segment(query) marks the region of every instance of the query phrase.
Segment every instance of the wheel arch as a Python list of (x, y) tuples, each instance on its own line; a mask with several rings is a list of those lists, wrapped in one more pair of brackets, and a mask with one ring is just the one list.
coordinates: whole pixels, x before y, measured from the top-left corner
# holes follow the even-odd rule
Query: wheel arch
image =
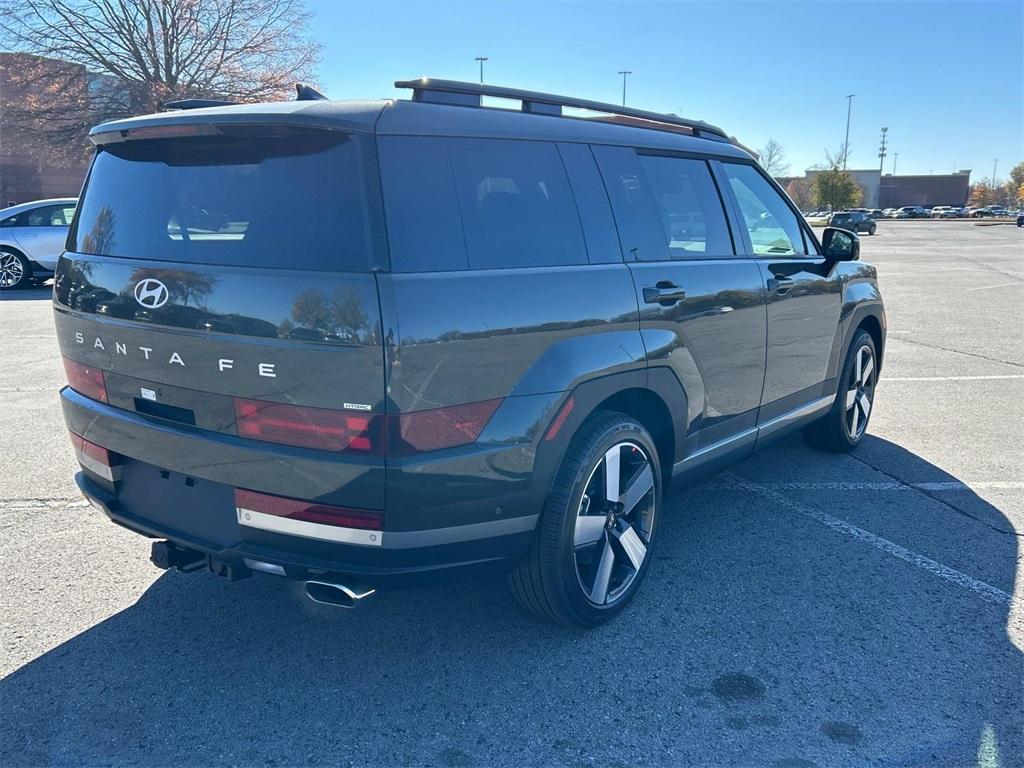
[(878, 288), (875, 270), (870, 264), (854, 263), (852, 267), (852, 274), (844, 280), (841, 319), (836, 328), (828, 369), (828, 380), (837, 380), (847, 350), (857, 330), (863, 326), (871, 334), (876, 346), (879, 370), (883, 361), (886, 336), (886, 320), (883, 302)]
[(28, 255), (19, 246), (15, 245), (9, 240), (0, 240), (0, 250), (4, 250), (15, 253), (23, 258), (27, 261), (31, 261)]
[[(614, 374), (583, 382), (565, 394), (542, 433), (534, 466), (542, 475), (539, 480), (546, 496), (549, 492), (558, 466), (569, 444), (582, 427), (596, 412), (605, 411), (621, 412), (637, 420), (650, 433), (658, 452), (663, 485), (667, 485), (672, 478), (672, 468), (682, 447), (687, 415), (687, 397), (679, 380), (669, 368), (658, 367)], [(550, 434), (557, 424), (557, 434), (551, 439)]]
[(885, 337), (882, 325), (878, 317), (874, 314), (866, 314), (860, 321), (854, 330), (854, 335), (857, 330), (863, 329), (867, 331), (871, 336), (875, 346), (877, 359), (877, 370), (881, 371), (883, 360), (883, 353)]

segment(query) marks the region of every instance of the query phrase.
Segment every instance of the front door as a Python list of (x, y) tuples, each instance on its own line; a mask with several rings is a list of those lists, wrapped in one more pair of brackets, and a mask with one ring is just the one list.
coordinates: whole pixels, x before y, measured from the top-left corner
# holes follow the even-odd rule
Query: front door
[(755, 424), (764, 375), (766, 324), (763, 285), (757, 263), (737, 254), (719, 192), (708, 162), (698, 157), (640, 154), (627, 147), (594, 147), (613, 205), (623, 249), (631, 270), (640, 309), (641, 328), (650, 366), (669, 366), (679, 379), (687, 395), (689, 415), (683, 451), (688, 455), (751, 430)]
[(834, 389), (834, 381), (827, 380), (830, 357), (834, 352), (840, 320), (842, 286), (835, 264), (824, 258), (810, 234), (806, 232), (792, 206), (754, 164), (724, 162), (720, 164), (744, 226), (741, 234), (745, 250), (757, 264), (767, 295), (767, 360), (760, 423), (826, 395)]

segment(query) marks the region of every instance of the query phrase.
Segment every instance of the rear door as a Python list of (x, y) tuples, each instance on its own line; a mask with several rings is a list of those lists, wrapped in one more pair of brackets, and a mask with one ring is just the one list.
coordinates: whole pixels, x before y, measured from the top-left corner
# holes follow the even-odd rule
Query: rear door
[(765, 323), (764, 288), (757, 265), (737, 254), (717, 185), (708, 162), (703, 158), (661, 154), (639, 154), (631, 148), (598, 146), (594, 148), (613, 205), (623, 250), (629, 263), (640, 308), (641, 329), (651, 366), (666, 365), (674, 371), (687, 393), (689, 413), (685, 449), (690, 454), (753, 428), (760, 399), (765, 363)]
[(68, 232), (68, 228), (74, 214), (75, 206), (66, 204), (56, 204), (45, 206), (29, 211), (22, 215), (23, 224), (16, 229), (16, 237), (29, 258), (40, 263), (48, 269), (52, 269), (64, 247)]
[(721, 167), (742, 224), (740, 241), (746, 254), (756, 261), (767, 295), (767, 360), (760, 420), (765, 421), (825, 395), (831, 386), (826, 380), (830, 357), (834, 353), (841, 308), (841, 281), (834, 264), (822, 257), (814, 240), (801, 224), (799, 216), (785, 198), (753, 163), (723, 162)]
[[(249, 128), (246, 133), (119, 142), (99, 148), (72, 231), (68, 258), (60, 262), (55, 288), (56, 325), (62, 353), (69, 359), (104, 371), (109, 404), (196, 435), (196, 428), (268, 444), (344, 453), (359, 461), (358, 453), (377, 454), (367, 442), (370, 420), (383, 411), (384, 379), (378, 303), (373, 269), (379, 265), (375, 244), (371, 164), (373, 154), (369, 136), (317, 131), (264, 132)], [(331, 486), (332, 502), (383, 509), (383, 481), (367, 477), (368, 467), (340, 462)], [(195, 455), (166, 458), (169, 468), (217, 464), (217, 440), (195, 441)], [(259, 481), (280, 474), (271, 457)], [(292, 487), (300, 487), (308, 478), (292, 477)]]

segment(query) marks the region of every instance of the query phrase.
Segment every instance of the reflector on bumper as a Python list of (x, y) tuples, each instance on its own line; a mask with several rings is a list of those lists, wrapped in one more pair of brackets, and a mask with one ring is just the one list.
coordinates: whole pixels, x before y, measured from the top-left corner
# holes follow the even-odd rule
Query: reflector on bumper
[(259, 493), (237, 488), (234, 493), (238, 524), (245, 526), (299, 537), (379, 547), (382, 543), (383, 514), (379, 512), (351, 509)]
[(81, 466), (94, 474), (111, 482), (119, 482), (121, 475), (121, 457), (100, 446), (93, 443), (70, 431), (71, 441), (76, 452), (77, 458)]

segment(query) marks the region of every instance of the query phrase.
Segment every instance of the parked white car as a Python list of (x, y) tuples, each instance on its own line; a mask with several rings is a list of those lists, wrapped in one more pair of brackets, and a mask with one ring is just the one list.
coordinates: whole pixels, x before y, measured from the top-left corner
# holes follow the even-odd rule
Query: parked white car
[(64, 250), (69, 227), (77, 205), (77, 198), (56, 198), (25, 203), (0, 210), (0, 289), (12, 289), (25, 287), (36, 281), (47, 279), (53, 275), (59, 256)]
[(931, 209), (931, 218), (957, 218), (960, 214), (959, 209), (951, 206), (936, 206)]

